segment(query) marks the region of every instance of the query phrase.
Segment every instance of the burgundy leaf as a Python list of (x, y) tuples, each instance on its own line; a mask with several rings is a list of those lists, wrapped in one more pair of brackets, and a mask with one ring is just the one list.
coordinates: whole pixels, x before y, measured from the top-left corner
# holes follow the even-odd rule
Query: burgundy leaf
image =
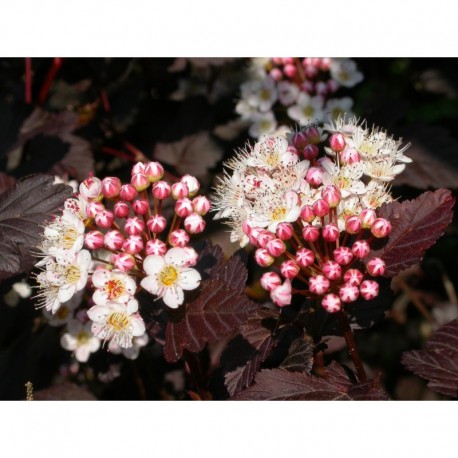
[(313, 365), (313, 352), (314, 346), (312, 338), (305, 334), (304, 335), (294, 340), (291, 344), (288, 355), (283, 361), (279, 367), (295, 372), (310, 373)]
[(427, 342), (424, 349), (405, 352), (402, 357), (402, 363), (410, 370), (419, 376), (428, 380), (428, 386), (431, 390), (456, 398), (458, 397), (458, 319), (455, 320), (443, 326), (437, 331), (432, 336)]
[(14, 186), (16, 182), (15, 178), (2, 172), (0, 172), (0, 194)]
[(410, 201), (398, 202), (382, 205), (378, 216), (385, 218), (391, 222), (392, 230), (385, 245), (381, 248), (372, 252), (368, 260), (374, 257), (380, 257), (385, 261), (387, 268), (385, 276), (391, 277), (421, 260), (426, 250), (432, 246), (443, 234), (445, 229), (452, 219), (452, 210), (455, 200), (450, 191), (445, 189), (440, 189), (434, 192), (425, 192), (415, 199)]
[(39, 242), (42, 231), (41, 227), (46, 219), (50, 219), (52, 212), (63, 206), (64, 201), (72, 195), (72, 188), (63, 184), (53, 185), (54, 178), (46, 175), (33, 175), (18, 181), (14, 188), (4, 192), (0, 196), (0, 276), (4, 278), (31, 268), (35, 260), (29, 254)]
[(257, 304), (249, 300), (244, 293), (244, 289), (247, 276), (247, 269), (241, 261), (239, 256), (235, 255), (227, 262), (219, 264), (217, 268), (212, 269), (212, 278), (203, 281), (199, 296), (184, 307), (177, 310), (178, 314), (184, 314), (175, 322), (172, 315), (167, 325), (164, 355), (168, 362), (174, 362), (178, 360), (185, 349), (191, 352), (199, 352), (208, 343), (216, 341), (228, 334), (245, 322), (251, 312), (257, 308)]
[(34, 400), (53, 401), (57, 401), (61, 400), (72, 401), (82, 400), (86, 401), (97, 400), (90, 392), (83, 388), (71, 383), (66, 382), (62, 384), (53, 386), (49, 388), (41, 390), (35, 392), (33, 396)]

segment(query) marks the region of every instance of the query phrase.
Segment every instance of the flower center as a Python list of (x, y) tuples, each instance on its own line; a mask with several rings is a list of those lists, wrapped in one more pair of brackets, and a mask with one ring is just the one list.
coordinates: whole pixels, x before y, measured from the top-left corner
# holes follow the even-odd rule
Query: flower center
[(277, 207), (276, 209), (272, 211), (271, 216), (272, 220), (275, 221), (282, 221), (286, 217), (287, 211), (285, 207)]
[(79, 235), (77, 230), (73, 228), (70, 228), (65, 231), (63, 238), (63, 244), (66, 249), (71, 249), (75, 243)]
[(108, 296), (109, 301), (110, 300), (114, 300), (118, 298), (122, 295), (123, 295), (125, 290), (124, 285), (121, 281), (116, 279), (113, 279), (108, 281), (105, 285), (105, 290)]
[(117, 332), (123, 331), (127, 329), (130, 325), (130, 320), (128, 316), (124, 313), (122, 312), (114, 312), (109, 316), (107, 320), (107, 324), (110, 326)]
[(266, 101), (270, 100), (271, 94), (270, 90), (266, 89), (262, 89), (260, 92), (260, 99), (264, 101)]
[(76, 339), (79, 347), (80, 346), (86, 344), (90, 339), (90, 335), (86, 332), (85, 331), (81, 331), (76, 335)]
[(73, 265), (68, 268), (65, 276), (69, 283), (73, 284), (78, 282), (79, 281), (81, 276), (81, 272), (78, 266)]
[(315, 111), (313, 107), (311, 106), (305, 106), (304, 108), (303, 106), (302, 112), (304, 116), (309, 118), (313, 116)]
[(177, 280), (178, 276), (178, 272), (177, 271), (174, 267), (170, 266), (165, 266), (161, 271), (159, 274), (159, 280), (162, 284), (166, 286), (170, 286), (174, 284)]
[(377, 154), (378, 149), (376, 145), (371, 142), (367, 141), (363, 141), (359, 147), (358, 149), (360, 153), (365, 154), (363, 155), (373, 156)]
[(270, 166), (274, 166), (279, 165), (280, 161), (280, 157), (278, 153), (274, 152), (270, 153), (268, 153), (266, 157), (266, 163)]
[(65, 320), (69, 314), (69, 310), (66, 306), (62, 305), (55, 314), (54, 316), (58, 319), (61, 320)]

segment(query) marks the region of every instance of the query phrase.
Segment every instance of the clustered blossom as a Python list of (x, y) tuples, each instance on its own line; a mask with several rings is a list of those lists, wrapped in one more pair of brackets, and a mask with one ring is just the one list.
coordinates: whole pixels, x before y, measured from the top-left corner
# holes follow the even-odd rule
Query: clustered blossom
[[(370, 129), (355, 119), (340, 118), (321, 127), (311, 124), (286, 136), (264, 136), (252, 147), (248, 147), (226, 163), (227, 168), (216, 189), (214, 200), (215, 219), (226, 218), (231, 229), (231, 240), (243, 246), (250, 244), (255, 247), (255, 261), (262, 267), (272, 267), (261, 278), (261, 286), (270, 293), (272, 301), (279, 306), (289, 305), (295, 293), (317, 299), (327, 311), (332, 313), (340, 310), (343, 304), (352, 302), (361, 297), (369, 301), (378, 295), (378, 284), (375, 278), (385, 273), (384, 259), (369, 257), (373, 240), (387, 237), (391, 230), (390, 222), (378, 216), (376, 211), (383, 203), (393, 201), (389, 191), (390, 182), (412, 161), (403, 154), (407, 147), (377, 128)], [(300, 289), (292, 285), (293, 281), (304, 288)]]
[[(38, 248), (41, 259), (36, 265), (41, 271), (36, 275), (38, 306), (43, 308), (52, 325), (68, 325), (61, 341), (63, 348), (74, 352), (77, 361), (86, 362), (91, 352), (97, 351), (101, 342), (109, 342), (109, 349), (132, 359), (136, 358), (140, 347), (146, 344), (145, 324), (140, 314), (136, 293), (142, 288), (158, 299), (162, 298), (167, 307), (176, 308), (184, 303), (184, 291), (197, 289), (202, 278), (194, 267), (199, 256), (189, 245), (191, 235), (202, 233), (205, 227), (204, 215), (210, 210), (210, 202), (204, 195), (197, 195), (200, 187), (199, 181), (191, 175), (184, 175), (178, 182), (170, 183), (164, 179), (164, 169), (159, 162), (139, 163), (133, 165), (130, 183), (124, 184), (116, 177), (107, 177), (102, 180), (91, 176), (81, 183), (77, 194), (65, 202), (63, 211), (45, 226), (41, 242)], [(82, 305), (84, 291), (91, 291), (91, 307), (86, 311)], [(171, 222), (165, 217), (164, 208), (173, 201), (174, 214)]]
[(252, 65), (252, 78), (241, 85), (241, 98), (236, 107), (236, 111), (242, 119), (250, 122), (249, 135), (259, 139), (262, 134), (272, 134), (283, 125), (290, 125), (295, 122), (302, 124), (325, 121), (334, 120), (341, 116), (351, 117), (352, 113), (353, 101), (350, 97), (336, 97), (341, 88), (352, 88), (363, 80), (363, 75), (358, 70), (355, 62), (351, 59), (331, 58), (287, 58), (254, 59)]

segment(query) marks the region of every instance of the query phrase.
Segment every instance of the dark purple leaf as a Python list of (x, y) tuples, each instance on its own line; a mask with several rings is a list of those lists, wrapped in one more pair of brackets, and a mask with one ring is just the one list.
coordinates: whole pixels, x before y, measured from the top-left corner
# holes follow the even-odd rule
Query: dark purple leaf
[(67, 382), (62, 384), (53, 386), (49, 388), (41, 390), (35, 392), (33, 396), (34, 400), (47, 401), (58, 401), (62, 400), (69, 401), (76, 401), (80, 400), (89, 401), (96, 400), (96, 398), (87, 390), (72, 383)]
[(434, 192), (425, 192), (415, 199), (410, 201), (398, 202), (383, 205), (379, 212), (379, 216), (385, 218), (391, 222), (392, 230), (384, 246), (377, 250), (373, 250), (368, 260), (377, 256), (382, 258), (385, 262), (387, 267), (385, 277), (391, 277), (421, 260), (426, 250), (432, 246), (443, 234), (446, 228), (451, 221), (453, 215), (452, 210), (455, 200), (450, 191), (445, 189), (440, 189)]
[(304, 334), (304, 335), (294, 340), (290, 347), (288, 355), (281, 364), (280, 367), (290, 371), (296, 372), (309, 373), (311, 372), (313, 364), (313, 351), (314, 347), (313, 340), (308, 335)]
[(2, 172), (0, 172), (0, 194), (14, 186), (16, 182), (15, 178), (6, 174)]
[(419, 376), (428, 380), (428, 386), (431, 390), (456, 398), (458, 397), (458, 319), (455, 320), (443, 326), (437, 331), (432, 336), (427, 342), (424, 349), (405, 352), (402, 357), (402, 363), (410, 370)]

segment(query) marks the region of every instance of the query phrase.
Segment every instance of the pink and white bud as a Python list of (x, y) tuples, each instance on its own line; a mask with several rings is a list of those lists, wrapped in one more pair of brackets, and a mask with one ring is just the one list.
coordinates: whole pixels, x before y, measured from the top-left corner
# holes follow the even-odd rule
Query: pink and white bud
[(159, 181), (155, 183), (154, 182), (152, 193), (155, 198), (162, 200), (162, 199), (166, 199), (171, 193), (171, 188), (170, 184), (164, 181)]
[(148, 219), (147, 223), (146, 223), (149, 230), (153, 233), (160, 233), (164, 231), (166, 227), (167, 223), (165, 218), (161, 215), (153, 215), (152, 217)]
[(114, 221), (114, 215), (111, 211), (105, 210), (101, 211), (103, 212), (98, 212), (95, 216), (95, 222), (98, 227), (105, 228), (110, 228), (112, 225)]
[(352, 164), (360, 162), (361, 158), (359, 152), (354, 148), (349, 147), (344, 150), (340, 153), (341, 162), (346, 165), (348, 164)]
[(284, 75), (289, 78), (292, 79), (296, 76), (297, 72), (297, 69), (295, 65), (291, 64), (288, 64), (284, 66), (283, 71)]
[(291, 303), (292, 295), (292, 289), (290, 280), (286, 279), (284, 283), (271, 291), (270, 294), (272, 300), (276, 305), (281, 307), (289, 305)]
[(321, 185), (323, 181), (323, 171), (321, 168), (315, 167), (310, 167), (307, 172), (306, 177), (306, 181), (312, 186), (313, 186), (317, 187)]
[(139, 215), (146, 215), (149, 209), (149, 204), (147, 200), (145, 199), (138, 199), (133, 201), (132, 206), (134, 213), (138, 214)]
[(134, 200), (137, 197), (138, 193), (134, 186), (130, 184), (126, 184), (122, 186), (119, 193), (119, 197), (124, 200), (130, 202)]
[(370, 229), (377, 217), (375, 211), (371, 209), (363, 209), (360, 214), (360, 218), (362, 225), (363, 229)]
[(359, 216), (351, 216), (345, 220), (345, 230), (350, 234), (356, 234), (360, 232), (362, 228), (362, 224), (360, 219)]
[(297, 133), (293, 135), (292, 140), (293, 145), (299, 150), (302, 150), (308, 143), (308, 139), (307, 135), (303, 132), (297, 132)]
[(314, 202), (313, 207), (312, 205), (313, 213), (318, 217), (323, 217), (327, 215), (328, 215), (330, 209), (329, 205), (326, 201), (322, 199), (318, 199), (318, 200)]
[(298, 274), (300, 270), (300, 267), (292, 260), (287, 260), (282, 263), (280, 267), (280, 271), (283, 277), (287, 279), (291, 279), (295, 278)]
[(301, 248), (296, 251), (296, 255), (295, 257), (297, 264), (301, 267), (305, 268), (313, 264), (315, 259), (315, 255), (314, 255), (313, 251), (310, 250), (306, 248)]
[(93, 218), (99, 213), (103, 212), (105, 210), (105, 206), (99, 201), (92, 201), (87, 204), (86, 209), (86, 213), (88, 217)]
[(318, 228), (312, 225), (306, 225), (302, 230), (302, 235), (304, 240), (308, 242), (314, 242), (319, 238), (320, 232)]
[(321, 266), (323, 274), (329, 279), (332, 280), (336, 280), (341, 277), (342, 271), (341, 267), (337, 262), (331, 261), (330, 260), (325, 262)]
[(344, 281), (349, 284), (359, 286), (363, 279), (363, 274), (360, 270), (356, 269), (348, 269), (344, 274)]
[(253, 223), (249, 220), (244, 220), (242, 224), (242, 229), (243, 233), (247, 236), (250, 236), (251, 232), (253, 228)]
[(115, 177), (107, 177), (102, 180), (102, 186), (101, 191), (104, 197), (109, 198), (113, 198), (118, 196), (121, 186), (121, 182), (119, 178)]
[(269, 73), (270, 78), (277, 82), (281, 80), (283, 75), (280, 69), (276, 68), (273, 68)]
[(186, 184), (188, 188), (189, 192), (189, 197), (194, 197), (200, 189), (200, 184), (196, 177), (187, 174), (182, 177), (180, 181)]
[(290, 240), (293, 236), (294, 232), (294, 230), (291, 224), (289, 223), (279, 223), (276, 229), (276, 236), (280, 239), (284, 241)]
[(320, 65), (320, 69), (323, 71), (329, 71), (331, 63), (331, 59), (329, 58), (322, 58), (321, 61)]
[(135, 265), (135, 259), (131, 254), (125, 253), (120, 253), (116, 255), (114, 259), (114, 263), (115, 267), (123, 272), (127, 272), (131, 270)]
[(341, 310), (342, 306), (340, 298), (337, 295), (333, 294), (327, 294), (322, 300), (321, 304), (324, 309), (329, 313), (335, 313)]
[(340, 87), (339, 83), (335, 80), (331, 79), (327, 81), (327, 87), (328, 85), (329, 92), (333, 93), (337, 91)]
[(132, 167), (131, 171), (131, 175), (142, 173), (140, 174), (144, 174), (145, 170), (145, 164), (142, 162), (138, 162)]
[(191, 214), (192, 212), (193, 214), (193, 208), (191, 200), (188, 198), (184, 198), (176, 201), (175, 206), (175, 210), (176, 214), (180, 217), (185, 218)]
[(286, 246), (284, 242), (280, 239), (277, 238), (270, 241), (266, 244), (266, 248), (269, 254), (274, 257), (278, 257), (282, 255), (286, 250)]
[(124, 241), (125, 240), (123, 235), (120, 231), (116, 230), (113, 230), (106, 232), (104, 238), (104, 246), (110, 250), (119, 250), (122, 248)]
[(178, 182), (178, 183), (174, 183), (171, 188), (171, 193), (173, 198), (176, 199), (181, 199), (185, 198), (189, 196), (189, 190), (185, 182)]
[(92, 250), (96, 250), (102, 248), (104, 244), (104, 235), (103, 233), (99, 231), (94, 230), (85, 234), (84, 242), (86, 247)]
[(321, 141), (321, 137), (319, 129), (316, 127), (310, 126), (312, 127), (307, 128), (305, 132), (309, 140), (309, 142), (316, 144), (320, 143)]
[(359, 296), (359, 289), (357, 285), (353, 285), (349, 283), (344, 283), (339, 289), (339, 295), (342, 302), (347, 303), (354, 302)]
[(182, 248), (185, 252), (187, 257), (185, 264), (185, 267), (191, 267), (196, 265), (198, 260), (199, 256), (195, 249), (191, 247), (187, 246)]
[(262, 288), (270, 292), (271, 291), (281, 285), (281, 279), (279, 275), (273, 272), (266, 272), (261, 276), (260, 281)]
[(340, 203), (341, 199), (341, 193), (339, 188), (338, 188), (334, 185), (328, 185), (323, 187), (321, 194), (322, 198), (327, 202), (330, 208), (335, 208)]
[(145, 174), (141, 173), (137, 173), (131, 176), (131, 184), (136, 190), (136, 191), (140, 192), (146, 189), (150, 186), (150, 181), (148, 177)]
[(267, 250), (268, 249), (258, 248), (255, 252), (254, 258), (255, 258), (256, 263), (262, 267), (267, 267), (273, 264), (273, 263), (275, 259), (271, 256)]
[(331, 136), (330, 141), (330, 146), (333, 151), (338, 152), (339, 152), (343, 151), (346, 145), (346, 141), (344, 136), (340, 133), (335, 133)]
[(128, 218), (125, 223), (124, 229), (127, 234), (130, 235), (138, 235), (142, 233), (145, 227), (144, 221), (138, 217), (131, 217), (133, 218)]
[(205, 196), (200, 195), (193, 198), (192, 203), (193, 208), (194, 212), (203, 216), (203, 215), (207, 214), (210, 209), (211, 205), (209, 201)]
[(267, 230), (261, 230), (258, 235), (257, 238), (257, 245), (261, 248), (266, 248), (268, 242), (272, 241), (276, 238), (275, 234)]
[(146, 164), (143, 172), (148, 178), (151, 183), (158, 182), (164, 175), (164, 169), (162, 165), (158, 162), (154, 161), (156, 162), (150, 162)]
[(386, 264), (381, 258), (377, 257), (372, 259), (367, 263), (366, 267), (369, 274), (375, 277), (384, 275), (384, 274), (386, 270)]
[(263, 229), (255, 227), (254, 226), (251, 230), (249, 236), (248, 234), (250, 244), (256, 247), (259, 247), (257, 239), (260, 233)]
[(191, 214), (185, 218), (184, 223), (183, 223), (186, 231), (191, 234), (196, 234), (201, 233), (204, 231), (206, 224), (202, 217), (196, 213)]
[(120, 201), (114, 204), (114, 215), (118, 218), (123, 218), (127, 217), (130, 213), (130, 208), (128, 204), (124, 201)]
[(320, 81), (316, 83), (315, 88), (316, 93), (323, 96), (326, 96), (328, 92), (328, 88), (326, 83), (321, 81)]
[(167, 248), (166, 244), (162, 241), (158, 239), (151, 239), (146, 242), (145, 250), (148, 256), (149, 255), (154, 255), (163, 256), (167, 252)]
[(344, 266), (349, 264), (352, 260), (354, 256), (350, 248), (345, 246), (344, 247), (340, 247), (335, 249), (333, 252), (333, 256), (335, 261), (339, 264)]
[(373, 299), (378, 296), (379, 292), (379, 285), (376, 281), (370, 280), (366, 280), (361, 283), (360, 287), (360, 291), (361, 295), (365, 300), (369, 300)]
[(386, 237), (391, 233), (392, 227), (391, 223), (387, 220), (383, 218), (378, 218), (372, 223), (371, 228), (371, 232), (374, 237), (378, 238), (382, 238)]
[(123, 250), (127, 253), (133, 255), (137, 254), (143, 250), (144, 244), (141, 236), (137, 235), (131, 235), (124, 241), (123, 246)]
[(190, 239), (188, 234), (185, 230), (181, 229), (177, 229), (177, 230), (172, 231), (169, 236), (169, 243), (174, 247), (180, 247), (182, 248), (189, 244)]
[(354, 242), (354, 243), (352, 247), (352, 252), (354, 256), (360, 259), (362, 259), (369, 255), (370, 249), (369, 243), (365, 240), (361, 240)]
[(101, 180), (95, 177), (90, 174), (90, 176), (80, 184), (79, 189), (80, 194), (84, 199), (89, 200), (99, 200), (102, 196), (102, 184)]
[(318, 275), (310, 277), (309, 282), (309, 288), (312, 293), (317, 295), (321, 295), (328, 291), (328, 290), (330, 286), (330, 282), (325, 276), (321, 275)]
[(323, 239), (329, 242), (334, 242), (338, 240), (340, 235), (340, 233), (339, 229), (335, 224), (331, 223), (326, 225), (322, 228), (322, 233)]
[(302, 151), (302, 155), (304, 159), (309, 160), (309, 161), (314, 159), (318, 156), (319, 152), (319, 148), (314, 144), (309, 144), (304, 147)]
[(301, 83), (301, 90), (309, 94), (311, 94), (314, 90), (314, 83), (311, 81), (305, 81)]
[(301, 209), (300, 218), (305, 222), (309, 223), (313, 222), (316, 216), (315, 215), (313, 211), (313, 208), (309, 205), (304, 205)]

